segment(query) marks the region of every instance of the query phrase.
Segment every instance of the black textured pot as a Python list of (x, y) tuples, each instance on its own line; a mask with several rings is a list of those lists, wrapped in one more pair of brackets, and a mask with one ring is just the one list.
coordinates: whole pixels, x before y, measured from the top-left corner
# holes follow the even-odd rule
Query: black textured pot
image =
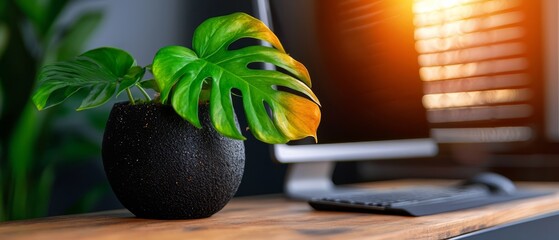
[(106, 125), (102, 148), (103, 163), (107, 177), (114, 192), (122, 204), (138, 217), (164, 219), (183, 219), (208, 217), (222, 209), (234, 195), (241, 181), (245, 158), (243, 142), (225, 137), (216, 132), (210, 123), (208, 107), (200, 106), (200, 118), (203, 128), (199, 130), (183, 119), (169, 106), (151, 103), (132, 105), (125, 103), (117, 103), (113, 107)]

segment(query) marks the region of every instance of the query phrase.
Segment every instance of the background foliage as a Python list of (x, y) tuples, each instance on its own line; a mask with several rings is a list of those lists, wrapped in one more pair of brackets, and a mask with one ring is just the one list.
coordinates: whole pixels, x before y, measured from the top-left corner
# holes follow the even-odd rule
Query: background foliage
[[(38, 217), (47, 215), (56, 171), (62, 167), (89, 160), (100, 151), (99, 140), (91, 138), (91, 131), (100, 132), (103, 126), (104, 119), (95, 111), (90, 112), (85, 118), (88, 125), (79, 131), (59, 131), (68, 127), (64, 120), (74, 111), (72, 107), (62, 107), (39, 112), (30, 104), (30, 96), (34, 88), (37, 71), (42, 65), (55, 61), (64, 60), (75, 56), (83, 51), (83, 46), (101, 20), (103, 13), (97, 10), (84, 12), (75, 17), (71, 22), (62, 24), (57, 21), (63, 11), (69, 4), (70, 0), (0, 0), (0, 187), (0, 221)], [(105, 182), (95, 187), (78, 202), (69, 207), (69, 211), (82, 211), (90, 206), (109, 189)]]

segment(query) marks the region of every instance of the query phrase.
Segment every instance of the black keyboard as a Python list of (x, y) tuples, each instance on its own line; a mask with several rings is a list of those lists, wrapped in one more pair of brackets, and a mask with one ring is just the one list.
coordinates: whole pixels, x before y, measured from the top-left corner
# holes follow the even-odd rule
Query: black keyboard
[(421, 216), (487, 205), (488, 204), (513, 200), (544, 195), (548, 193), (536, 191), (527, 191), (517, 190), (514, 194), (492, 192), (486, 186), (480, 185), (473, 185), (469, 186), (447, 187), (427, 187), (382, 191), (362, 191), (351, 193), (336, 194), (314, 198), (309, 201), (310, 206), (318, 210), (353, 211), (418, 216)]

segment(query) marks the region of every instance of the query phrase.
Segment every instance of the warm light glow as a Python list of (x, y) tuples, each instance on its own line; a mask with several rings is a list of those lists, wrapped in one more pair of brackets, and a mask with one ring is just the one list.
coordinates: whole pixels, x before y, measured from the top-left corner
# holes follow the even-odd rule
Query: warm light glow
[(424, 27), (418, 26), (415, 31), (415, 35), (416, 39), (444, 38), (457, 35), (479, 31), (481, 29), (494, 28), (517, 23), (523, 20), (524, 16), (519, 12), (511, 12), (497, 15), (493, 15), (486, 17), (474, 18), (463, 20), (448, 22), (438, 25)]
[[(521, 27), (510, 25), (520, 23), (524, 18), (521, 12), (510, 10), (520, 4), (520, 0), (495, 0), (491, 1), (475, 0), (458, 0), (448, 1), (426, 0), (416, 0), (414, 7), (416, 29), (415, 33), (416, 41), (416, 48), (419, 54), (420, 74), (423, 81), (433, 81), (464, 78), (522, 70), (526, 69), (528, 64), (524, 58), (513, 57), (525, 53), (524, 45), (519, 42), (502, 42), (520, 38), (524, 33)], [(485, 15), (477, 14), (482, 7)], [(505, 10), (508, 12), (498, 12)]]
[(513, 58), (511, 59), (505, 59), (476, 62), (438, 66), (424, 67), (420, 68), (420, 76), (423, 81), (433, 81), (449, 79), (462, 78), (501, 73), (523, 70), (527, 68), (528, 64), (526, 59), (522, 58)]
[(494, 28), (521, 22), (524, 18), (524, 16), (521, 12), (515, 11), (517, 12), (512, 12), (495, 15), (485, 18), (483, 22), (484, 28)]
[(430, 54), (424, 54), (419, 56), (419, 62), (421, 66), (425, 66), (446, 65), (467, 62), (472, 62), (504, 57), (520, 54), (524, 52), (524, 45), (515, 42), (511, 43), (507, 43), (463, 49)]
[(522, 4), (521, 0), (414, 0), (414, 17), (416, 47), (421, 78), (424, 82), (424, 91), (423, 104), (427, 111), (428, 122), (433, 123), (432, 135), (438, 142), (505, 142), (529, 140), (533, 136), (532, 129), (524, 126), (515, 126), (496, 128), (455, 128), (449, 127), (439, 128), (437, 124), (469, 122), (475, 127), (476, 122), (528, 118), (533, 115), (534, 109), (529, 103), (532, 93), (527, 87), (530, 79), (526, 71), (528, 65), (526, 44), (520, 40), (525, 34), (522, 23), (525, 19), (523, 12), (518, 9)]
[[(499, 0), (485, 1), (481, 0), (459, 1), (432, 0), (426, 1), (416, 0), (414, 6), (414, 11), (415, 15), (414, 22), (415, 26), (424, 26), (440, 24), (444, 22), (449, 22), (463, 19), (467, 19), (497, 12), (511, 9), (520, 5), (521, 0)], [(446, 3), (447, 7), (442, 6)]]
[(513, 88), (525, 86), (529, 83), (529, 78), (527, 74), (523, 73), (518, 73), (514, 74), (510, 74), (490, 76), (486, 76), (467, 78), (449, 80), (425, 82), (424, 85), (424, 91), (426, 94), (450, 92), (456, 92), (473, 91), (494, 89)]
[(476, 46), (493, 43), (497, 43), (517, 39), (524, 35), (523, 29), (519, 27), (510, 27), (501, 29), (491, 30), (483, 32), (478, 32), (453, 36), (445, 38), (435, 38), (416, 41), (416, 48), (419, 53), (428, 53), (444, 51), (462, 48), (474, 47)]
[(469, 92), (446, 93), (432, 94), (426, 94), (423, 98), (423, 105), (428, 109), (453, 108), (460, 107), (485, 105), (516, 102), (529, 100), (531, 96), (530, 89), (501, 89), (499, 90), (473, 91)]
[(484, 5), (480, 7), (484, 10), (483, 13), (492, 13), (500, 11), (507, 10), (512, 8), (517, 7), (521, 4), (521, 0), (495, 0), (491, 1), (487, 1), (481, 4), (483, 4)]
[(453, 7), (479, 1), (481, 0), (443, 0), (445, 1), (437, 0), (417, 0), (414, 5), (413, 9), (414, 13), (418, 14), (425, 13), (429, 13), (435, 11), (452, 8)]

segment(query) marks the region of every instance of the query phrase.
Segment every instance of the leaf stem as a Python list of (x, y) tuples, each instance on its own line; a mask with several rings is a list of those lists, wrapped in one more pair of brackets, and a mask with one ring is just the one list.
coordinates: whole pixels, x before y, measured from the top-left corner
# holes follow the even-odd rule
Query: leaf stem
[(136, 84), (136, 86), (141, 92), (146, 99), (146, 100), (150, 101), (152, 100), (148, 93), (145, 90), (145, 89), (138, 84)]
[(132, 104), (133, 105), (135, 105), (135, 101), (132, 95), (130, 88), (126, 88), (126, 90), (129, 100)]

